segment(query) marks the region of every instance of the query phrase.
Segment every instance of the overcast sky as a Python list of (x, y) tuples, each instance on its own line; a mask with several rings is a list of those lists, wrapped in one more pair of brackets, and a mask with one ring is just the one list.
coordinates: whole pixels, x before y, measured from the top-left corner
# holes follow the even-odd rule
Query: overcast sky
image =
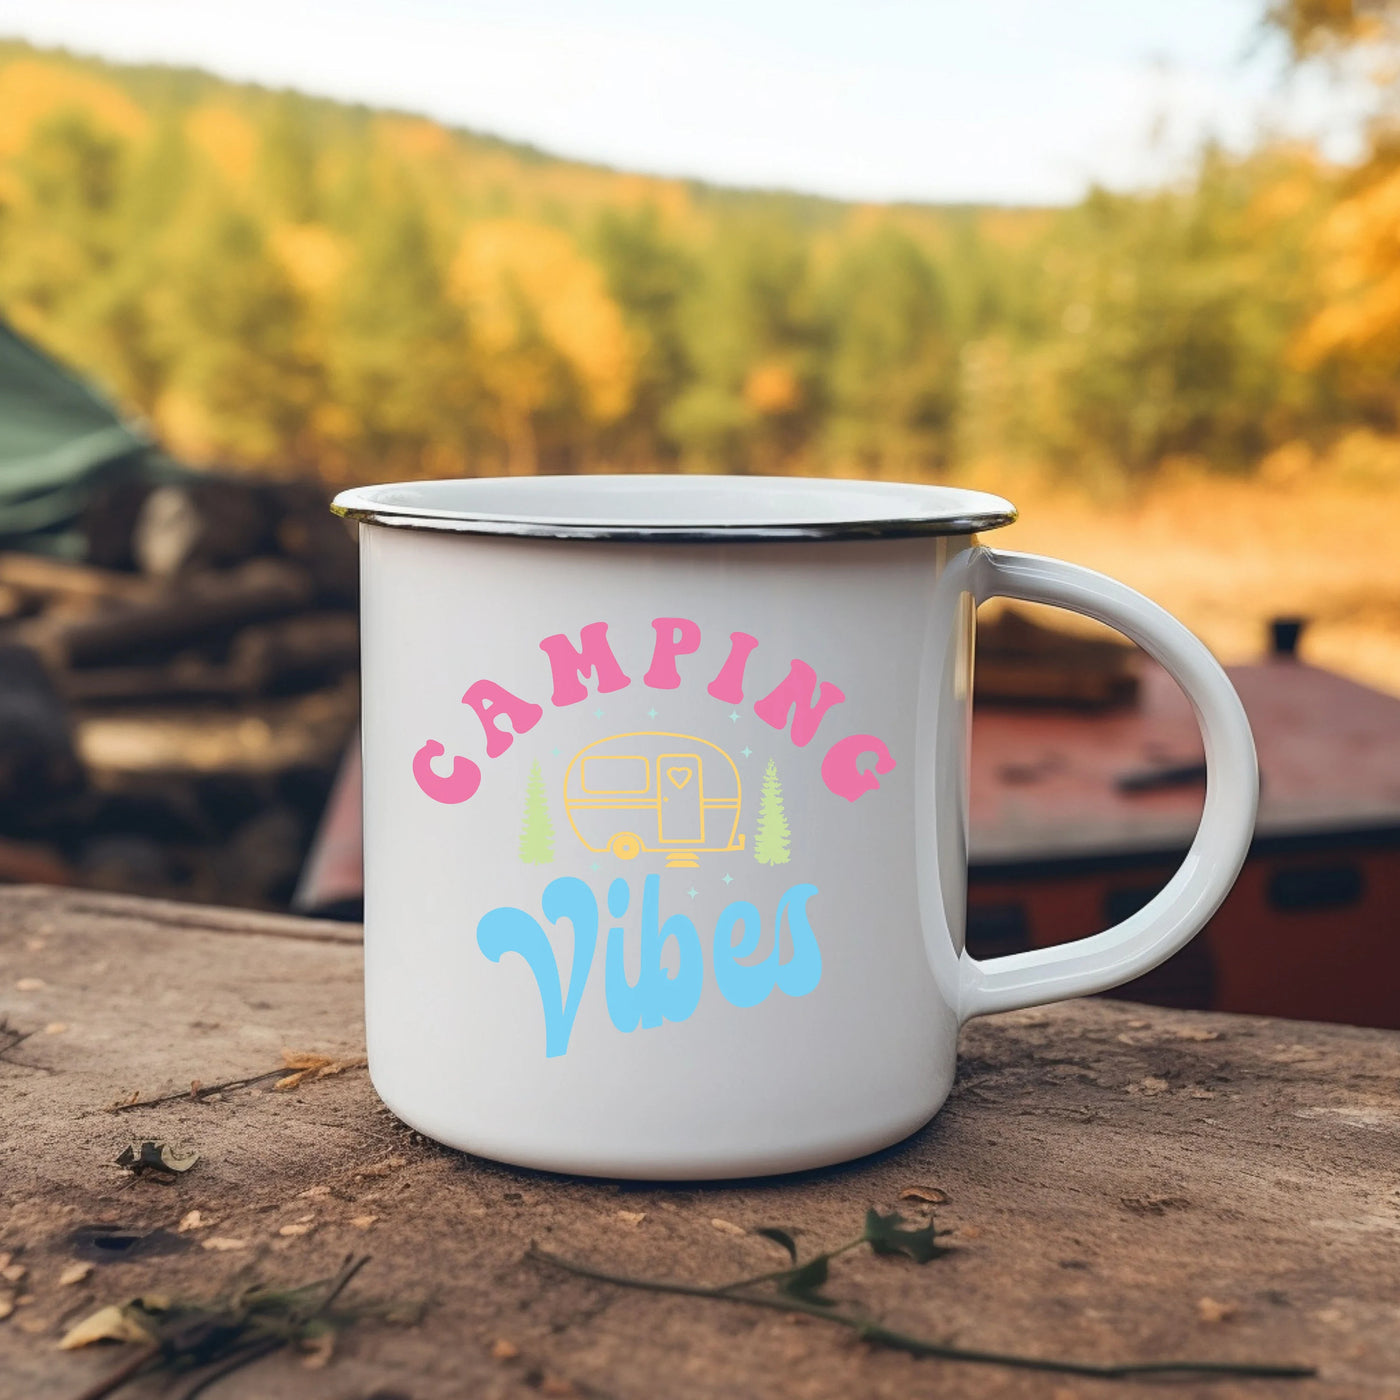
[(1322, 137), (1333, 154), (1347, 155), (1355, 135), (1345, 104), (1320, 78), (1286, 80), (1281, 45), (1259, 35), (1262, 0), (634, 0), (31, 0), (0, 0), (0, 33), (119, 59), (193, 64), (232, 77), (404, 109), (623, 168), (880, 200), (1063, 202), (1077, 198), (1092, 179), (1123, 188), (1168, 178), (1209, 133), (1239, 148), (1265, 129)]

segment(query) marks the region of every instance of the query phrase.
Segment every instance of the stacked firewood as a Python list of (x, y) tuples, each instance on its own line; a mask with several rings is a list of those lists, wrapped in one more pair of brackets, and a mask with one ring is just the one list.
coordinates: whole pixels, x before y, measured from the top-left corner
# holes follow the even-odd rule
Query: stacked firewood
[(36, 879), (256, 906), (287, 903), (316, 820), (358, 714), (357, 556), (354, 541), (318, 486), (210, 476), (153, 486), (124, 482), (96, 495), (85, 515), (86, 558), (71, 562), (35, 553), (0, 552), (0, 879)]

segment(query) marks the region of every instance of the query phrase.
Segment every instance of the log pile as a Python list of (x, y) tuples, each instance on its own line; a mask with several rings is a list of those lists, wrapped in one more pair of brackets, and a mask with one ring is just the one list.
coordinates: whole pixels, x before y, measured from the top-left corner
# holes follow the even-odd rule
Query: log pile
[(0, 552), (0, 880), (39, 880), (255, 907), (285, 907), (358, 711), (357, 557), (353, 537), (327, 510), (327, 495), (320, 487), (211, 476), (153, 488), (124, 483), (94, 497), (85, 522), (87, 558), (72, 562), (21, 552)]

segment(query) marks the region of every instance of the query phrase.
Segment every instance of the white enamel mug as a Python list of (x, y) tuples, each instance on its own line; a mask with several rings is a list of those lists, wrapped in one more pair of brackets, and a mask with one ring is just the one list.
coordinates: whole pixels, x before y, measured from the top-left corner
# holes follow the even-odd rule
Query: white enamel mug
[[(936, 1113), (953, 1083), (959, 1026), (975, 1016), (1106, 990), (1163, 962), (1201, 929), (1232, 886), (1251, 841), (1258, 786), (1253, 740), (1237, 694), (1205, 647), (1163, 610), (1122, 584), (1067, 562), (983, 548), (975, 534), (1011, 522), (1016, 512), (999, 497), (944, 487), (785, 478), (602, 476), (417, 482), (345, 491), (334, 509), (362, 523), (366, 1018), (370, 1075), (385, 1103), (407, 1123), (447, 1145), (526, 1167), (613, 1177), (691, 1179), (785, 1172), (849, 1159), (900, 1141)], [(978, 961), (964, 951), (969, 723), (976, 604), (996, 596), (1056, 604), (1118, 628), (1163, 664), (1191, 698), (1204, 736), (1208, 781), (1201, 827), (1181, 867), (1155, 900), (1115, 927), (1066, 945)]]

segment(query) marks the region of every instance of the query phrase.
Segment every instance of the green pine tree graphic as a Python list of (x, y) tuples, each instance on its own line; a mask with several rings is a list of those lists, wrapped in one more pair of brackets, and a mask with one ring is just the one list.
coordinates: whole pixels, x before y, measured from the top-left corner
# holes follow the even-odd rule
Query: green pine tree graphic
[(519, 859), (526, 864), (548, 864), (554, 861), (553, 836), (544, 781), (539, 762), (535, 761), (531, 766), (527, 779), (525, 807), (519, 846)]
[(778, 777), (775, 761), (769, 759), (764, 776), (754, 846), (754, 858), (761, 863), (773, 865), (788, 863), (790, 857), (790, 832), (784, 809), (781, 784)]

